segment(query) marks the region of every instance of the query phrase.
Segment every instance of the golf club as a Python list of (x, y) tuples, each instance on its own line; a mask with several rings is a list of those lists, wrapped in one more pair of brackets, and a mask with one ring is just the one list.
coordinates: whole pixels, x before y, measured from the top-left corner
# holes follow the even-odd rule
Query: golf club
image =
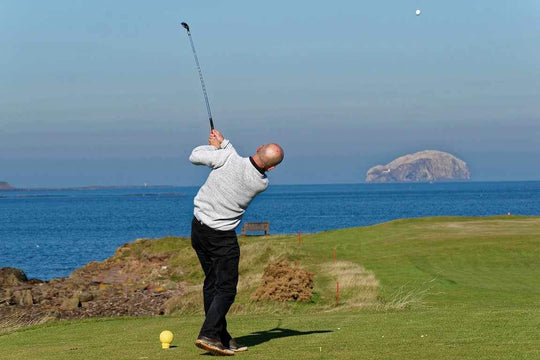
[(213, 120), (212, 116), (209, 102), (203, 77), (194, 45), (190, 31), (190, 28), (188, 24), (184, 22), (180, 23), (187, 31), (195, 61), (198, 71), (203, 92), (206, 104), (207, 111), (208, 113), (211, 130), (215, 129), (214, 128)]

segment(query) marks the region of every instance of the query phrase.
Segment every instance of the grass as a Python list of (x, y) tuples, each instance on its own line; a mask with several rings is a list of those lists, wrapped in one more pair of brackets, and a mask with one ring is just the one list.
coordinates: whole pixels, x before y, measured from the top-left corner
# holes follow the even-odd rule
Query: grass
[[(540, 230), (540, 217), (505, 217), (467, 218), (445, 217), (400, 220), (369, 227), (346, 229), (303, 236), (303, 245), (297, 244), (297, 236), (253, 237), (241, 238), (242, 254), (240, 292), (229, 322), (230, 332), (251, 347), (248, 352), (236, 355), (246, 359), (482, 359), (505, 358), (540, 359)], [(95, 319), (82, 321), (63, 321), (28, 327), (0, 334), (1, 359), (87, 359), (190, 359), (202, 354), (193, 344), (202, 322), (198, 265), (185, 240), (171, 238), (157, 241), (134, 251), (147, 252), (179, 251), (169, 265), (183, 268), (176, 276), (189, 284), (191, 291), (182, 302), (170, 305), (174, 315), (152, 318)], [(269, 260), (281, 257), (298, 260), (302, 266), (315, 273), (315, 297), (309, 304), (252, 303), (249, 294), (257, 287), (263, 267)], [(175, 348), (161, 351), (158, 338), (163, 329), (173, 330)], [(335, 280), (341, 281), (341, 304), (335, 304)], [(338, 261), (334, 264), (332, 256), (335, 247)]]

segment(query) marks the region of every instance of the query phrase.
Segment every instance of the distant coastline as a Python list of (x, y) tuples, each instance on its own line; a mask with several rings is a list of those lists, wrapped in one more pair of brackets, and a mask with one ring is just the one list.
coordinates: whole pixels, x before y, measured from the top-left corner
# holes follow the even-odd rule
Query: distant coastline
[[(44, 191), (42, 190), (50, 191), (73, 190), (108, 190), (131, 189), (156, 189), (173, 188), (179, 186), (169, 185), (92, 185), (86, 186), (64, 187), (12, 187), (9, 183), (5, 182), (0, 182), (0, 191), (4, 190), (9, 191)], [(6, 184), (3, 186), (1, 185)]]

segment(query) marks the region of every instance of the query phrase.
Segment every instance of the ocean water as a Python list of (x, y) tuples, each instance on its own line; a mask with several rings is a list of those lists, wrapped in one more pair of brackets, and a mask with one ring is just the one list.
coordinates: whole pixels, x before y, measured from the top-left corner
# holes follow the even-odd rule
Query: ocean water
[[(93, 260), (100, 261), (112, 255), (118, 246), (139, 238), (156, 238), (168, 235), (189, 236), (192, 213), (192, 202), (198, 187), (175, 187), (171, 188), (155, 188), (100, 190), (56, 190), (0, 191), (0, 265), (20, 268), (31, 278), (49, 279), (68, 275), (75, 269)], [(350, 184), (328, 185), (271, 185), (267, 191), (254, 200), (244, 217), (244, 221), (269, 221), (271, 234), (296, 233), (310, 233), (341, 228), (370, 225), (400, 218), (449, 215), (472, 216), (500, 215), (509, 213), (517, 215), (540, 215), (540, 181), (528, 182), (480, 182), (413, 184)]]

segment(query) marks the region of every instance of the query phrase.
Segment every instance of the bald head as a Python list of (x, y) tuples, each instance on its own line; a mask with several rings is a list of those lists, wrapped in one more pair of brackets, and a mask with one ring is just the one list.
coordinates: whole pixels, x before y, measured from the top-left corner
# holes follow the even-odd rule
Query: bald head
[(253, 157), (257, 162), (259, 166), (267, 170), (271, 170), (277, 166), (282, 161), (284, 157), (284, 153), (282, 148), (278, 145), (274, 143), (269, 143), (259, 147), (256, 153)]

